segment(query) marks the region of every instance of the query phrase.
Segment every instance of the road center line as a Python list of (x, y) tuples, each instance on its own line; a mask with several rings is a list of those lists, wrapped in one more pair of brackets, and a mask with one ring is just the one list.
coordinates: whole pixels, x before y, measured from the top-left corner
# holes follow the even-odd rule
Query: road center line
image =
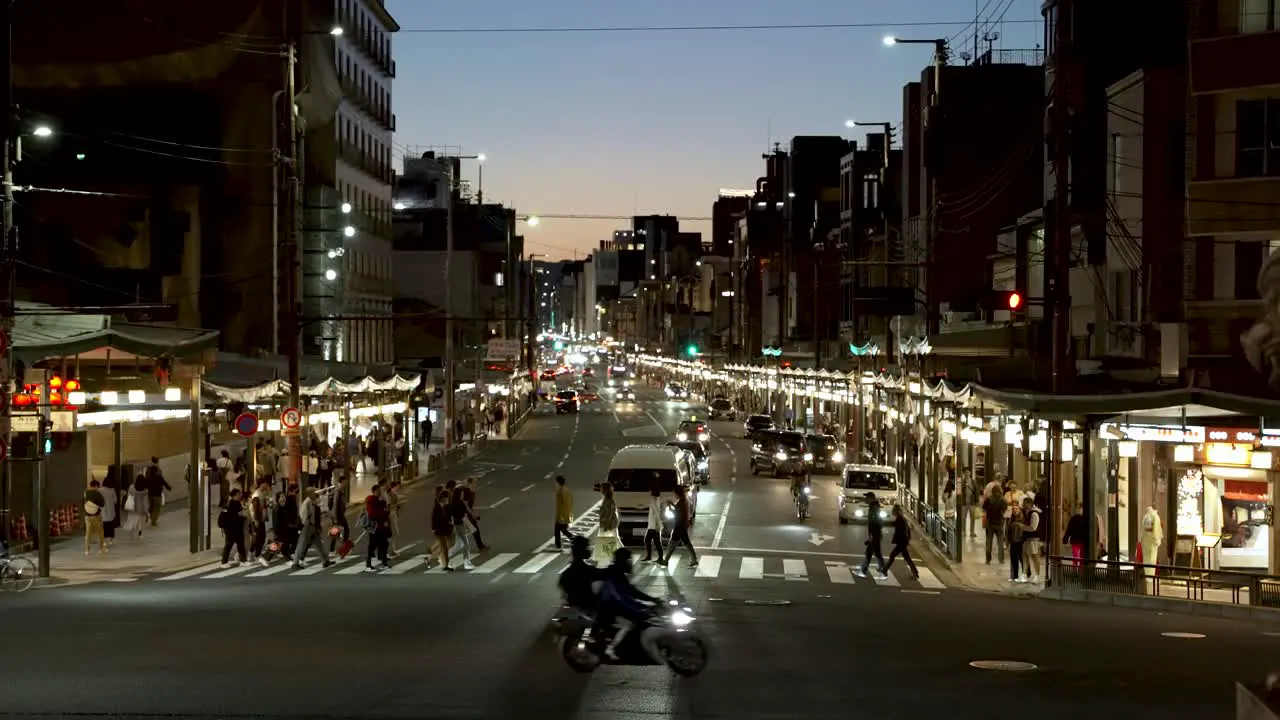
[(715, 533), (712, 544), (712, 549), (715, 550), (719, 548), (725, 529), (729, 512), (733, 498), (733, 491), (730, 491), (727, 496)]
[(646, 415), (661, 431), (665, 435), (667, 431), (665, 427), (655, 418), (649, 410), (645, 410)]
[(522, 488), (521, 492), (526, 492), (536, 487), (536, 483), (532, 483)]
[(509, 500), (511, 498), (509, 497), (504, 497), (497, 501), (492, 504), (486, 508), (490, 510), (498, 507)]

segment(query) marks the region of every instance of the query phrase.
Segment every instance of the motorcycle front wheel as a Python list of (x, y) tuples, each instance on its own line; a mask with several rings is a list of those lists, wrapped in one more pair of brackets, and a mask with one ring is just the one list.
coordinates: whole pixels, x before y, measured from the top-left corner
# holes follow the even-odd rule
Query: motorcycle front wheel
[(681, 677), (694, 677), (700, 674), (708, 664), (709, 656), (707, 645), (701, 638), (691, 635), (662, 645), (665, 661), (670, 670)]
[(565, 637), (561, 639), (561, 654), (566, 663), (575, 671), (581, 673), (592, 673), (600, 664), (600, 658), (587, 648), (583, 646), (584, 642), (581, 638)]

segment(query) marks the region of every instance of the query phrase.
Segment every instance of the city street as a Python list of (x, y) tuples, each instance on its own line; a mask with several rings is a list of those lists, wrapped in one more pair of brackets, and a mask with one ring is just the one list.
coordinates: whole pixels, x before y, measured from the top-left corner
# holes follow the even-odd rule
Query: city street
[[(646, 388), (635, 403), (616, 406), (607, 398), (575, 415), (539, 414), (515, 440), (494, 443), (481, 460), (449, 471), (444, 477), (480, 476), (481, 529), (490, 551), (477, 556), (474, 572), (422, 572), (430, 483), (409, 490), (393, 569), (376, 575), (364, 574), (361, 549), (332, 569), (247, 566), (225, 570), (214, 567), (0, 597), (6, 621), (0, 631), (0, 673), (6, 680), (0, 717), (176, 717), (421, 718), (425, 717), (708, 718), (848, 717), (853, 712), (901, 718), (919, 712), (958, 718), (1024, 717), (1077, 718), (1089, 712), (1149, 717), (1228, 717), (1234, 679), (1259, 679), (1272, 670), (1276, 638), (1249, 624), (979, 594), (944, 587), (947, 572), (923, 565), (919, 582), (900, 563), (881, 581), (851, 575), (865, 532), (835, 520), (835, 479), (819, 481), (810, 523), (794, 522), (786, 480), (751, 476), (740, 423), (713, 423), (712, 483), (702, 493), (694, 538), (703, 562), (693, 571), (680, 555), (667, 568), (638, 563), (636, 584), (654, 595), (682, 595), (696, 609), (713, 653), (703, 676), (681, 681), (662, 668), (602, 668), (589, 677), (573, 673), (560, 659), (544, 630), (558, 599), (556, 576), (567, 558), (550, 548), (553, 476), (564, 473), (575, 493), (576, 530), (593, 530), (594, 483), (604, 479), (612, 453), (628, 443), (667, 441), (681, 418), (704, 412), (698, 405), (668, 402)], [(1036, 670), (977, 670), (968, 664), (983, 660), (1034, 663)], [(1168, 637), (1161, 633), (1196, 633), (1205, 637)]]

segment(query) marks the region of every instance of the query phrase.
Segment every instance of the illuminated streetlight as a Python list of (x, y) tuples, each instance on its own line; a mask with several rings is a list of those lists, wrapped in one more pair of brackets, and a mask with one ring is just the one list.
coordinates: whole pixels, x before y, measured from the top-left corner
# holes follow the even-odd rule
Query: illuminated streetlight
[(354, 226), (346, 226), (343, 231), (345, 236), (349, 238), (356, 236), (356, 230)]
[(393, 210), (401, 211), (406, 209), (406, 204), (402, 202), (396, 202), (393, 206)]
[(336, 37), (342, 36), (344, 33), (344, 29), (339, 25), (335, 25), (330, 29), (329, 34)]
[(540, 218), (536, 216), (529, 216), (526, 221), (527, 225), (531, 227), (537, 227), (540, 223)]
[(857, 123), (854, 119), (847, 119), (844, 124), (846, 128), (852, 128), (856, 127)]
[(343, 202), (340, 207), (341, 212), (344, 214), (348, 214), (353, 210), (351, 203), (347, 202)]
[(476, 156), (476, 160), (481, 163), (486, 162), (487, 158), (486, 154), (482, 153), (481, 153)]
[(53, 136), (53, 130), (48, 126), (42, 125), (34, 128), (32, 133), (35, 137), (46, 138)]
[(337, 276), (337, 272), (333, 269), (328, 269), (325, 273), (325, 278), (330, 281), (335, 280)]
[(898, 39), (891, 35), (887, 35), (881, 40), (885, 46), (893, 46), (898, 43)]

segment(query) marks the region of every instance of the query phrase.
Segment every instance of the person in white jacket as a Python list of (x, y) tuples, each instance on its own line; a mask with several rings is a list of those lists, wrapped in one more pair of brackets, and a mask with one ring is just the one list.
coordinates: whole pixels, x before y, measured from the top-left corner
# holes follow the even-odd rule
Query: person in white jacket
[(667, 505), (662, 501), (661, 492), (658, 488), (652, 488), (649, 503), (647, 524), (644, 542), (646, 552), (645, 561), (652, 562), (652, 554), (655, 548), (657, 552), (657, 561), (660, 565), (663, 561), (662, 529), (663, 525), (663, 514)]
[(300, 569), (304, 567), (304, 559), (311, 548), (314, 546), (325, 568), (333, 564), (328, 555), (324, 540), (324, 509), (314, 488), (308, 488), (304, 491), (304, 499), (300, 507), (300, 516), (302, 528), (302, 533), (298, 551), (294, 557), (294, 567)]

